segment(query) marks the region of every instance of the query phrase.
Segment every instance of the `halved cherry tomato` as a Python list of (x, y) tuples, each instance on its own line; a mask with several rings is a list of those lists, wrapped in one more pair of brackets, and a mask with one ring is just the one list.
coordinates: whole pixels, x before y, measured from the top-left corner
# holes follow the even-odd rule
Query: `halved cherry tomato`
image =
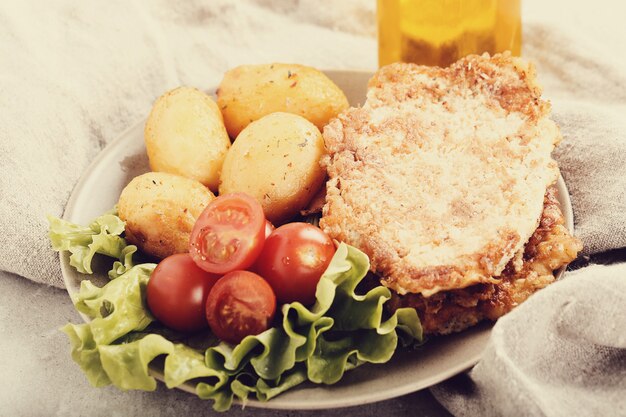
[(211, 202), (200, 215), (192, 230), (190, 241), (190, 255), (199, 267), (210, 273), (224, 274), (235, 270), (248, 268), (253, 264), (261, 252), (265, 238), (266, 223), (262, 207), (254, 198), (242, 193), (222, 195)]
[(219, 276), (207, 272), (199, 268), (187, 253), (172, 255), (162, 260), (152, 273), (147, 286), (147, 300), (148, 306), (153, 315), (167, 327), (184, 332), (194, 332), (208, 327), (205, 315), (205, 304), (209, 293)]
[(331, 239), (320, 229), (310, 224), (304, 223), (290, 223), (277, 228), (266, 240), (263, 250), (256, 263), (253, 270), (265, 278), (273, 289), (279, 302), (284, 303), (298, 301), (306, 305), (314, 303), (317, 283), (328, 266), (335, 252), (335, 247)]
[(276, 299), (271, 287), (263, 278), (254, 273), (247, 271), (234, 271), (222, 277), (212, 289), (207, 299), (206, 308), (206, 318), (213, 333), (222, 340), (234, 344), (239, 343), (245, 336), (258, 334), (270, 328), (276, 309)]

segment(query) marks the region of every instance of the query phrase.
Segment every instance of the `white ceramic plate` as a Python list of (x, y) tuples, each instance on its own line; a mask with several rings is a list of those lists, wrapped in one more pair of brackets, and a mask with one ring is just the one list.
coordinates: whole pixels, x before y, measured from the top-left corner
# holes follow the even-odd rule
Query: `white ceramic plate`
[[(347, 373), (340, 382), (332, 386), (320, 386), (306, 384), (285, 393), (266, 403), (250, 400), (248, 406), (279, 409), (324, 409), (360, 405), (392, 398), (423, 389), (438, 383), (470, 368), (477, 362), (487, 342), (492, 324), (484, 323), (478, 326), (454, 335), (432, 339), (417, 351), (398, 351), (389, 363), (380, 365), (366, 365)], [(134, 177), (149, 170), (143, 139), (143, 121), (129, 129), (105, 148), (87, 170), (75, 188), (68, 202), (64, 216), (66, 220), (84, 224), (112, 208), (116, 204), (123, 187)], [(367, 72), (347, 71), (326, 71), (327, 75), (343, 89), (352, 105), (358, 105), (364, 102), (367, 82), (372, 74)], [(106, 272), (110, 267), (110, 262), (100, 265), (94, 264), (95, 275), (87, 276), (77, 273), (69, 264), (69, 254), (61, 253), (61, 265), (66, 286), (70, 296), (78, 291), (82, 279), (91, 279), (100, 286), (107, 282)], [(567, 227), (573, 230), (573, 216), (568, 192), (563, 179), (559, 178), (557, 185)], [(180, 388), (195, 394), (193, 385), (187, 384)], [(157, 370), (152, 373), (159, 377)]]

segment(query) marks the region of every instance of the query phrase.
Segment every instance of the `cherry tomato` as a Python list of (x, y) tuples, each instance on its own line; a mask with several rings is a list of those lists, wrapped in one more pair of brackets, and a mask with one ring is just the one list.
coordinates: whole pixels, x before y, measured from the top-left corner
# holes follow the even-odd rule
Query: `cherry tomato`
[(208, 327), (204, 310), (206, 300), (211, 289), (216, 282), (219, 276), (207, 272), (199, 268), (187, 253), (172, 255), (162, 260), (153, 271), (147, 285), (147, 301), (149, 309), (156, 318), (167, 327), (184, 332), (194, 332)]
[(266, 279), (273, 289), (279, 302), (284, 303), (298, 301), (306, 305), (314, 303), (317, 283), (328, 266), (335, 252), (335, 247), (331, 239), (321, 229), (306, 223), (289, 223), (278, 228), (267, 238), (262, 252), (253, 269)]
[(242, 193), (222, 195), (211, 202), (200, 215), (192, 230), (190, 241), (190, 252), (191, 256), (198, 266), (208, 272), (220, 274), (224, 274), (239, 269), (246, 269), (253, 264), (261, 252), (265, 238), (266, 223), (262, 207), (254, 198)]
[(244, 337), (261, 333), (269, 328), (274, 316), (276, 308), (276, 299), (271, 287), (263, 278), (254, 273), (247, 271), (234, 271), (222, 277), (212, 289), (207, 299), (206, 308), (206, 318), (213, 333), (222, 340), (234, 344), (239, 343)]
[(266, 220), (265, 229), (265, 239), (267, 239), (271, 233), (275, 230), (275, 226), (268, 220)]

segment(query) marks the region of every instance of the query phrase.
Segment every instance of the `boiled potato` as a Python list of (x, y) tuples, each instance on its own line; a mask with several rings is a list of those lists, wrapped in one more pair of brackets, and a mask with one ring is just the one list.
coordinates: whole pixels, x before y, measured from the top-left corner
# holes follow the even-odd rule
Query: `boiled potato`
[(256, 198), (261, 204), (268, 219), (275, 224), (279, 224), (290, 219), (305, 207), (321, 186), (325, 178), (325, 172), (318, 162), (325, 151), (323, 140), (320, 132), (315, 125), (300, 116), (287, 113), (273, 113), (249, 124), (239, 135), (230, 150), (224, 162), (220, 183), (220, 194), (244, 192)]
[(181, 87), (166, 93), (157, 100), (146, 123), (144, 136), (151, 169), (155, 171), (166, 172), (194, 179), (209, 187), (212, 191), (217, 191), (219, 176), (223, 160), (230, 145), (230, 140), (223, 124), (222, 116), (215, 102), (206, 94), (194, 88)]
[(217, 92), (218, 104), (222, 112), (227, 131), (233, 139), (251, 122), (271, 113), (278, 112), (286, 112), (300, 115), (316, 125), (321, 131), (328, 121), (349, 106), (346, 96), (326, 75), (316, 69), (302, 65), (277, 63), (262, 65), (246, 65), (237, 67), (226, 72)]
[(120, 196), (118, 204), (119, 217), (126, 222), (125, 234), (128, 241), (142, 249), (146, 253), (161, 258), (177, 253), (187, 252), (189, 248), (189, 241), (192, 228), (197, 218), (211, 200), (215, 198), (211, 191), (198, 181), (167, 173), (151, 172), (136, 177), (125, 187)]

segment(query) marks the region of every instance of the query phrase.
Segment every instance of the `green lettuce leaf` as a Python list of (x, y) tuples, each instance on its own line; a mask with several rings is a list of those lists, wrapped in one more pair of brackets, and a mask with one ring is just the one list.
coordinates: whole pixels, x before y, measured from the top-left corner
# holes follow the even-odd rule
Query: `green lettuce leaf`
[[(93, 318), (91, 322), (79, 325), (68, 324), (62, 330), (69, 336), (72, 346), (72, 356), (95, 386), (113, 385), (123, 389), (155, 390), (156, 382), (149, 372), (149, 365), (156, 356), (165, 355), (163, 374), (167, 387), (172, 388), (190, 381), (196, 384), (196, 393), (201, 398), (214, 400), (214, 409), (221, 411), (229, 409), (236, 398), (245, 403), (250, 396), (266, 401), (306, 381), (323, 384), (333, 384), (340, 380), (345, 372), (366, 363), (384, 363), (391, 358), (400, 341), (422, 341), (422, 330), (415, 309), (400, 309), (390, 316), (384, 314), (384, 305), (391, 297), (389, 289), (379, 286), (360, 296), (355, 290), (370, 268), (367, 255), (352, 247), (341, 243), (317, 287), (315, 304), (310, 309), (299, 303), (283, 304), (281, 324), (255, 336), (249, 336), (236, 345), (225, 343), (198, 345), (198, 340), (214, 341), (211, 337), (188, 338), (190, 344), (183, 343), (186, 339), (169, 330), (160, 328), (146, 308), (145, 289), (155, 264), (133, 265), (132, 256), (136, 249), (130, 246), (106, 253), (118, 259), (110, 275), (113, 279), (100, 288), (84, 280), (74, 302), (77, 310)], [(63, 233), (56, 233), (56, 248), (88, 247), (97, 240), (84, 230), (65, 224)], [(97, 236), (120, 236), (101, 232), (110, 230), (121, 233), (118, 222), (101, 218), (99, 226), (89, 226), (91, 231), (99, 230)]]
[(282, 375), (275, 383), (271, 383), (271, 381), (266, 381), (262, 379), (258, 379), (255, 386), (256, 390), (255, 391), (257, 399), (261, 401), (267, 401), (284, 392), (306, 381), (307, 381), (307, 373), (305, 365), (298, 364), (298, 366)]
[(132, 268), (117, 279), (111, 281), (101, 288), (94, 285), (89, 281), (82, 281), (79, 293), (73, 298), (76, 309), (94, 319), (89, 323), (94, 340), (98, 345), (109, 344), (132, 331), (142, 331), (154, 320), (145, 305), (145, 290), (151, 273), (156, 265), (152, 264), (141, 264)]
[(224, 372), (207, 366), (203, 352), (191, 348), (183, 344), (176, 344), (172, 353), (166, 357), (164, 368), (165, 383), (168, 388), (173, 388), (181, 385), (188, 380), (198, 378), (215, 378), (214, 385), (223, 386), (228, 380), (228, 375)]
[(103, 215), (94, 220), (89, 226), (82, 226), (48, 215), (49, 229), (48, 233), (52, 247), (55, 251), (70, 251), (70, 263), (79, 273), (92, 274), (91, 264), (95, 254), (100, 254), (118, 259), (113, 268), (109, 273), (110, 279), (121, 275), (133, 266), (132, 255), (138, 249), (132, 245), (127, 245), (126, 241), (121, 235), (124, 231), (125, 224), (115, 213), (111, 212)]
[(77, 310), (93, 318), (91, 322), (77, 325), (68, 324), (61, 329), (70, 339), (72, 347), (72, 357), (86, 374), (90, 383), (97, 387), (112, 384), (123, 390), (130, 389), (155, 390), (156, 382), (148, 373), (149, 363), (158, 355), (174, 352), (174, 345), (161, 335), (140, 333), (153, 319), (144, 305), (146, 285), (155, 264), (142, 264), (132, 268), (117, 279), (100, 288), (87, 281), (83, 281), (79, 292), (74, 300)]
[(98, 348), (94, 340), (91, 332), (91, 328), (88, 323), (76, 325), (67, 323), (61, 330), (68, 335), (72, 347), (72, 351), (71, 355), (73, 359), (81, 368), (87, 377), (88, 381), (95, 387), (103, 387), (111, 384), (111, 381), (102, 367)]
[(151, 361), (159, 355), (172, 353), (175, 345), (163, 337), (155, 334), (150, 334), (138, 340), (129, 343), (99, 346), (100, 360), (104, 371), (110, 379), (112, 384), (123, 390), (128, 390), (133, 389), (151, 391), (155, 390), (157, 385), (155, 378), (149, 375), (148, 367)]
[(133, 260), (133, 256), (137, 251), (137, 247), (134, 245), (128, 245), (122, 249), (119, 256), (118, 255), (119, 260), (114, 262), (112, 269), (108, 273), (109, 279), (114, 279), (122, 275), (135, 266)]

